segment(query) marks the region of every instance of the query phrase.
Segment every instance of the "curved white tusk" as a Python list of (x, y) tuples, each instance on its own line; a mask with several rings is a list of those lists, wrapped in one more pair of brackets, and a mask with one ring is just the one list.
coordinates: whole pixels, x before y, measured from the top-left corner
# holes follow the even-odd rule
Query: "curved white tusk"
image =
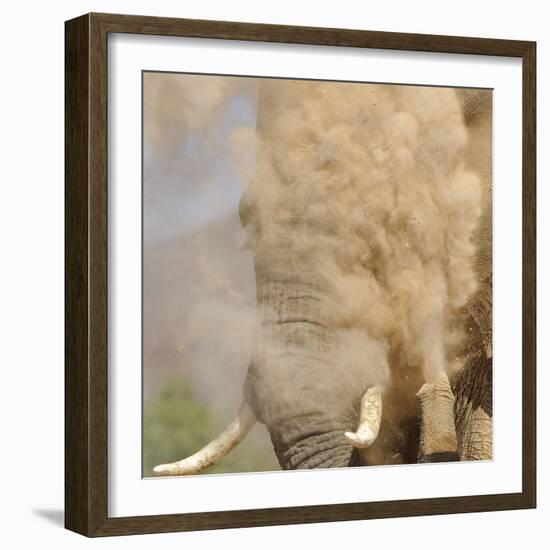
[(176, 476), (181, 475), (190, 475), (198, 472), (218, 462), (241, 441), (250, 431), (254, 426), (256, 422), (256, 418), (252, 410), (245, 401), (240, 407), (235, 418), (223, 432), (199, 451), (191, 456), (182, 460), (173, 463), (158, 465), (152, 469), (156, 474)]
[(368, 389), (363, 396), (361, 402), (361, 410), (360, 414), (359, 425), (356, 432), (345, 432), (345, 436), (354, 447), (361, 448), (368, 448), (377, 438), (381, 421), (382, 407), (382, 393), (381, 388), (375, 386)]

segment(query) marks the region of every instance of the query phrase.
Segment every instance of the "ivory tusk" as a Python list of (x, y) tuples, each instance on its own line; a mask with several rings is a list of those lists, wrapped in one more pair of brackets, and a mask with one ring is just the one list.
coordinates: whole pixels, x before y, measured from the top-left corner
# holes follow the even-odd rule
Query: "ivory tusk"
[(364, 449), (369, 447), (377, 438), (381, 422), (382, 406), (382, 393), (381, 388), (374, 386), (366, 391), (361, 400), (361, 409), (359, 423), (356, 432), (345, 432), (345, 436), (351, 444), (355, 447)]
[(159, 465), (153, 468), (154, 472), (161, 475), (169, 475), (173, 476), (194, 474), (218, 462), (241, 441), (250, 431), (254, 426), (256, 422), (256, 418), (252, 410), (245, 401), (240, 407), (235, 418), (221, 434), (196, 453), (189, 457), (179, 461), (168, 464)]

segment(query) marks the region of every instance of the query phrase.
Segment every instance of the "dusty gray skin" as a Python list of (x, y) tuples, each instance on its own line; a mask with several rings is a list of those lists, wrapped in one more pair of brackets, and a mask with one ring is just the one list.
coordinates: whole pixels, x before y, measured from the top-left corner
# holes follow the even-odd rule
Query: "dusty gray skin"
[[(492, 115), (492, 95), (474, 90), (456, 90), (463, 107), (464, 118), (470, 137), (466, 158), (469, 164), (468, 168), (478, 174), (482, 181), (483, 197), (482, 201), (483, 209), (476, 237), (477, 248), (475, 266), (479, 287), (463, 310), (463, 322), (468, 338), (463, 350), (464, 367), (451, 381), (451, 387), (439, 394), (437, 407), (444, 410), (443, 418), (454, 417), (456, 448), (446, 443), (447, 435), (439, 433), (438, 439), (440, 447), (437, 452), (456, 453), (456, 458), (463, 461), (492, 459), (493, 438), (492, 417), (492, 291), (492, 166), (491, 141), (482, 136), (491, 135)], [(422, 448), (423, 434), (430, 429), (437, 432), (433, 427), (423, 426), (420, 439), (419, 460), (426, 461), (425, 457), (430, 455), (430, 450)], [(419, 397), (423, 425), (426, 415), (422, 415), (422, 401)], [(432, 456), (431, 460), (439, 460), (442, 456)]]
[[(257, 335), (257, 348), (245, 381), (244, 395), (260, 422), (265, 424), (270, 434), (279, 461), (283, 469), (339, 467), (357, 464), (357, 455), (344, 437), (344, 432), (355, 429), (361, 396), (368, 387), (365, 381), (344, 372), (326, 358), (336, 352), (340, 344), (331, 326), (331, 313), (335, 305), (331, 299), (331, 282), (321, 274), (313, 276), (317, 259), (322, 250), (331, 250), (333, 235), (328, 234), (317, 238), (315, 247), (296, 258), (289, 243), (283, 240), (268, 248), (256, 246), (254, 252), (258, 309), (263, 320)], [(279, 224), (295, 233), (321, 230), (289, 216), (280, 218)], [(241, 202), (241, 220), (245, 226), (254, 223), (254, 205), (247, 205), (245, 197)]]
[[(470, 139), (466, 157), (469, 163), (468, 167), (482, 178), (483, 200), (483, 209), (476, 237), (477, 249), (475, 264), (479, 287), (466, 306), (463, 313), (465, 331), (468, 337), (462, 353), (464, 360), (464, 367), (453, 379), (450, 386), (441, 380), (432, 386), (425, 386), (417, 396), (420, 408), (421, 422), (420, 444), (418, 460), (424, 462), (429, 461), (452, 460), (488, 460), (492, 459), (493, 432), (492, 425), (492, 216), (492, 160), (490, 140), (481, 138), (489, 133), (492, 122), (492, 95), (472, 90), (457, 90), (458, 95), (463, 107), (464, 117), (470, 135)], [(450, 419), (454, 421), (454, 431), (451, 426)], [(429, 410), (438, 410), (437, 416)], [(437, 441), (434, 449), (432, 441)]]
[(465, 120), (471, 138), (467, 155), (471, 169), (482, 177), (484, 195), (482, 216), (476, 238), (477, 243), (476, 270), (480, 288), (468, 303), (464, 313), (464, 322), (469, 339), (463, 353), (465, 357), (465, 367), (452, 382), (452, 388), (456, 398), (454, 410), (458, 440), (458, 450), (462, 460), (490, 460), (492, 455), (492, 285), (492, 160), (490, 140), (484, 140), (479, 137), (491, 132), (492, 120), (492, 95), (474, 91), (462, 90), (457, 92), (463, 105)]
[(368, 387), (359, 380), (344, 376), (326, 358), (339, 345), (328, 321), (331, 305), (328, 301), (330, 285), (325, 279), (312, 280), (310, 274), (314, 268), (314, 256), (301, 258), (298, 266), (281, 243), (281, 249), (255, 252), (258, 309), (268, 308), (272, 313), (265, 316), (258, 335), (258, 346), (246, 379), (244, 394), (260, 422), (265, 424), (271, 436), (275, 451), (283, 469), (349, 466), (357, 462), (356, 454), (344, 438), (344, 432), (354, 429), (357, 421), (359, 400)]
[[(483, 209), (476, 237), (477, 248), (475, 267), (479, 285), (477, 292), (470, 299), (463, 312), (463, 321), (468, 338), (463, 350), (464, 367), (452, 380), (450, 390), (439, 396), (439, 407), (445, 410), (444, 417), (454, 416), (457, 448), (451, 451), (452, 445), (441, 444), (443, 452), (455, 452), (458, 460), (492, 460), (493, 433), (492, 422), (492, 254), (492, 168), (491, 141), (482, 138), (491, 132), (492, 116), (492, 95), (473, 90), (457, 90), (458, 95), (463, 107), (464, 118), (470, 137), (466, 158), (469, 164), (468, 168), (478, 174), (482, 181), (483, 197), (482, 201)], [(419, 460), (430, 451), (422, 449), (422, 430)], [(446, 436), (440, 436), (439, 442), (443, 442)]]
[[(450, 385), (446, 375), (423, 387), (416, 397), (401, 386), (398, 375), (386, 393), (380, 434), (376, 443), (366, 451), (355, 450), (344, 437), (344, 432), (356, 428), (359, 401), (369, 385), (357, 372), (343, 376), (341, 370), (327, 358), (340, 344), (330, 324), (331, 308), (338, 307), (331, 298), (331, 282), (316, 272), (315, 266), (320, 254), (337, 253), (337, 228), (317, 227), (288, 211), (275, 221), (284, 229), (281, 234), (315, 231), (319, 237), (317, 249), (307, 250), (299, 255), (293, 254), (291, 241), (271, 242), (267, 247), (257, 243), (253, 248), (259, 310), (266, 312), (258, 332), (258, 346), (246, 378), (244, 396), (258, 418), (268, 429), (281, 467), (285, 469), (341, 467), (362, 464), (487, 459), (492, 457), (492, 420), (491, 313), (492, 303), (491, 242), (491, 151), (476, 149), (475, 133), (486, 132), (491, 120), (490, 96), (466, 91), (461, 94), (465, 120), (474, 137), (469, 154), (470, 168), (484, 179), (484, 208), (478, 239), (477, 268), (481, 287), (464, 310), (464, 324), (467, 328), (468, 342), (463, 351), (465, 367)], [(243, 226), (255, 236), (262, 232), (254, 204), (245, 194), (241, 202), (240, 214)], [(421, 388), (423, 380), (418, 376), (417, 387)], [(262, 131), (260, 110), (259, 131)]]

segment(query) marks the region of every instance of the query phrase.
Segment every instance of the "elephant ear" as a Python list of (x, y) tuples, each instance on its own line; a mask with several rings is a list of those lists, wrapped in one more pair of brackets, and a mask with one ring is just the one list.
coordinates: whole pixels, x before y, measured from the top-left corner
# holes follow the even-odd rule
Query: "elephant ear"
[(467, 339), (464, 355), (464, 367), (453, 380), (452, 389), (455, 396), (455, 422), (461, 460), (488, 460), (492, 458), (492, 404), (493, 400), (492, 361), (492, 263), (492, 94), (485, 90), (463, 90), (457, 92), (463, 108), (464, 119), (469, 135), (466, 154), (467, 168), (479, 176), (482, 184), (482, 211), (479, 226), (474, 237), (476, 248), (476, 253), (474, 267), (478, 282), (478, 289), (470, 299), (464, 310), (464, 326)]
[(492, 93), (487, 90), (463, 89), (457, 91), (458, 98), (462, 106), (463, 118), (468, 130), (468, 138), (466, 154), (467, 164), (466, 168), (474, 173), (480, 178), (482, 191), (482, 210), (478, 228), (475, 233), (474, 238), (476, 253), (474, 260), (474, 268), (478, 282), (478, 290), (471, 298), (466, 307), (465, 320), (468, 336), (473, 332), (482, 336), (473, 350), (469, 342), (468, 354), (476, 354), (465, 362), (477, 361), (477, 352), (483, 350), (487, 358), (492, 357), (492, 267), (493, 263), (492, 250), (492, 184), (493, 180), (492, 157), (492, 114), (493, 108)]
[(482, 215), (479, 228), (476, 236), (477, 244), (477, 251), (475, 259), (475, 268), (479, 282), (478, 290), (472, 297), (466, 307), (467, 315), (470, 319), (469, 330), (478, 332), (481, 338), (479, 343), (487, 358), (492, 358), (492, 328), (493, 324), (492, 315), (492, 303), (493, 283), (492, 266), (493, 262), (492, 253), (492, 223), (491, 200), (488, 200), (489, 206), (485, 206)]
[(474, 295), (467, 304), (465, 312), (465, 321), (466, 333), (468, 337), (465, 356), (465, 366), (471, 363), (476, 364), (483, 359), (491, 359), (493, 354), (492, 349), (492, 281), (489, 277), (489, 280), (481, 281), (479, 290)]
[(455, 379), (452, 386), (455, 397), (455, 423), (460, 457), (462, 461), (479, 460), (491, 460), (493, 452), (492, 403), (492, 359), (481, 355), (475, 357), (471, 357), (469, 362)]

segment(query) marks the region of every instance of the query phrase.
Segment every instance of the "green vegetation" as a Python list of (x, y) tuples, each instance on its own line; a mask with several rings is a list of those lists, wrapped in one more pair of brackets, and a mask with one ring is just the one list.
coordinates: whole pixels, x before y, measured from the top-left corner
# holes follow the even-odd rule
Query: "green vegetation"
[[(178, 377), (165, 381), (158, 396), (144, 403), (143, 432), (143, 474), (147, 477), (154, 475), (152, 469), (155, 465), (174, 461), (191, 455), (219, 434), (220, 429), (227, 423), (227, 419), (215, 418), (208, 406), (195, 400), (191, 386), (185, 379)], [(220, 473), (262, 471), (279, 469), (272, 449), (266, 444), (262, 445), (251, 438), (252, 434), (218, 464), (207, 469), (203, 473)]]

